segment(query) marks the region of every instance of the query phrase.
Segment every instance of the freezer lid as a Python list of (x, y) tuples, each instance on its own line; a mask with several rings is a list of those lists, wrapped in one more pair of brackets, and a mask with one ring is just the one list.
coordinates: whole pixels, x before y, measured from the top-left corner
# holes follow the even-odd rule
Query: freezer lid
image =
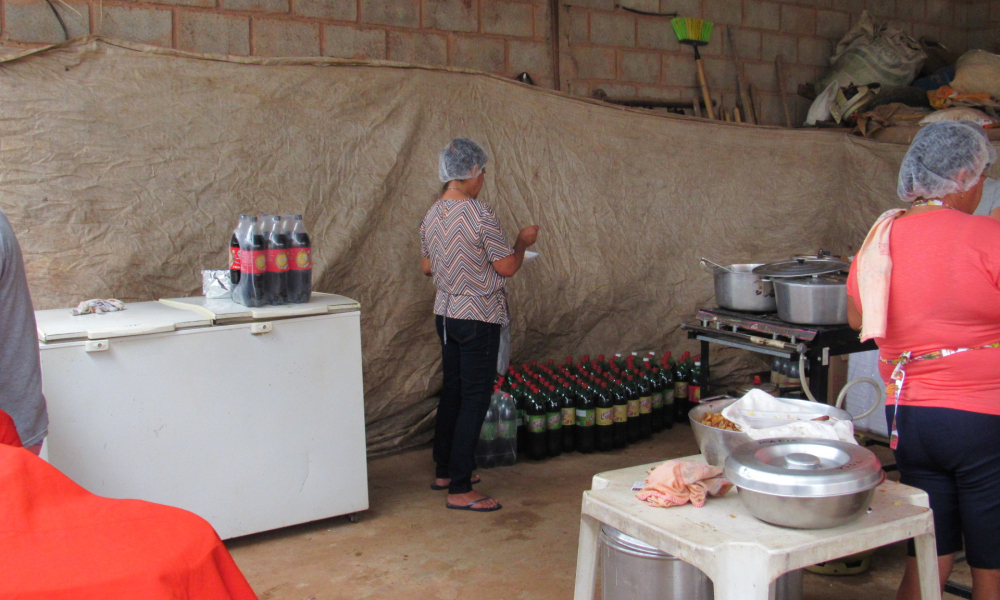
[(313, 292), (309, 303), (249, 308), (227, 299), (207, 299), (202, 296), (183, 298), (160, 299), (160, 302), (168, 306), (191, 311), (208, 318), (217, 323), (252, 320), (260, 320), (348, 312), (360, 310), (360, 304), (355, 300), (335, 294)]
[(123, 311), (99, 314), (90, 314), (74, 316), (69, 308), (35, 311), (37, 332), (39, 341), (47, 343), (51, 342), (88, 339), (100, 339), (166, 332), (197, 327), (206, 327), (211, 325), (210, 319), (192, 312), (181, 310), (156, 302), (127, 303)]

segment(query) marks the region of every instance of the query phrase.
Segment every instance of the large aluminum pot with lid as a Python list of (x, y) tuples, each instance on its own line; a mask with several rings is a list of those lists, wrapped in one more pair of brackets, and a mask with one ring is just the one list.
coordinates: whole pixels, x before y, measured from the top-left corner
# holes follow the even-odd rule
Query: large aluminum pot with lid
[(866, 512), (876, 488), (886, 479), (878, 458), (868, 449), (842, 441), (810, 438), (777, 438), (754, 441), (740, 446), (727, 457), (724, 471), (725, 477), (737, 487), (740, 500), (753, 516), (770, 524), (799, 529), (820, 529), (841, 526), (854, 520)]
[(720, 308), (739, 311), (754, 312), (773, 312), (777, 309), (774, 290), (772, 283), (761, 276), (754, 274), (753, 270), (762, 264), (742, 264), (718, 265), (702, 258), (701, 265), (702, 269), (713, 274), (716, 302)]
[(803, 259), (766, 264), (754, 269), (753, 273), (771, 280), (774, 287), (779, 318), (789, 323), (815, 325), (838, 325), (847, 323), (847, 277), (842, 273), (850, 267), (848, 262), (835, 259)]

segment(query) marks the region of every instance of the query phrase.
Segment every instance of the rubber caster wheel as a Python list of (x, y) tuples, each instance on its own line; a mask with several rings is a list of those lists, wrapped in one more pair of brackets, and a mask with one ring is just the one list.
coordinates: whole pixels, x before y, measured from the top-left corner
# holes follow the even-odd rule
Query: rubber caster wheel
[(348, 514), (348, 518), (351, 523), (358, 523), (360, 520), (360, 514), (358, 513), (353, 513), (349, 515)]

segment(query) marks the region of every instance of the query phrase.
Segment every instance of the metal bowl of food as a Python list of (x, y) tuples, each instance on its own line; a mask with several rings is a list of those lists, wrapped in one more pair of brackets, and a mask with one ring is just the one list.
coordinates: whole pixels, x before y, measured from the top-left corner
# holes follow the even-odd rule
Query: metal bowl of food
[(740, 446), (727, 457), (724, 471), (725, 477), (737, 487), (740, 500), (749, 512), (758, 519), (779, 526), (800, 529), (822, 529), (840, 526), (852, 522), (866, 512), (876, 488), (885, 480), (885, 474), (877, 457), (868, 449), (843, 441), (809, 438), (777, 438), (754, 441)]
[[(719, 396), (706, 399), (689, 411), (689, 420), (700, 451), (708, 464), (722, 468), (725, 464), (726, 458), (730, 453), (742, 444), (752, 441), (748, 435), (739, 431), (728, 430), (702, 423), (708, 415), (720, 414), (724, 409), (739, 399), (727, 396)], [(783, 402), (807, 407), (811, 413), (822, 415), (841, 420), (849, 421), (853, 418), (848, 412), (830, 405), (808, 401), (782, 398)]]
[(688, 415), (693, 432), (700, 451), (708, 464), (722, 468), (725, 464), (726, 457), (734, 450), (741, 445), (752, 440), (746, 433), (713, 427), (702, 423), (709, 414), (717, 414), (738, 400), (724, 395), (718, 399), (706, 399), (694, 408), (689, 411)]

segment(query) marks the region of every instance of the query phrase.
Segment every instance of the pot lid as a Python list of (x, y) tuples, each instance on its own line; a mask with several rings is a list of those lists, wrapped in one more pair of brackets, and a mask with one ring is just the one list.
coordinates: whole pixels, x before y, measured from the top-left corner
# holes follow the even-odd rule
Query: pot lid
[(795, 278), (780, 278), (775, 283), (779, 285), (806, 286), (846, 286), (847, 278), (845, 275), (838, 273), (830, 273), (828, 274), (818, 275)]
[(800, 277), (833, 273), (848, 269), (851, 266), (849, 262), (833, 259), (801, 259), (799, 260), (784, 261), (766, 264), (753, 269), (753, 273), (762, 276), (777, 278)]
[(868, 449), (842, 441), (811, 438), (775, 438), (754, 441), (741, 445), (727, 457), (724, 470), (726, 478), (740, 488), (772, 495), (795, 497), (825, 497), (849, 494), (870, 489), (881, 483), (884, 477), (879, 459)]

